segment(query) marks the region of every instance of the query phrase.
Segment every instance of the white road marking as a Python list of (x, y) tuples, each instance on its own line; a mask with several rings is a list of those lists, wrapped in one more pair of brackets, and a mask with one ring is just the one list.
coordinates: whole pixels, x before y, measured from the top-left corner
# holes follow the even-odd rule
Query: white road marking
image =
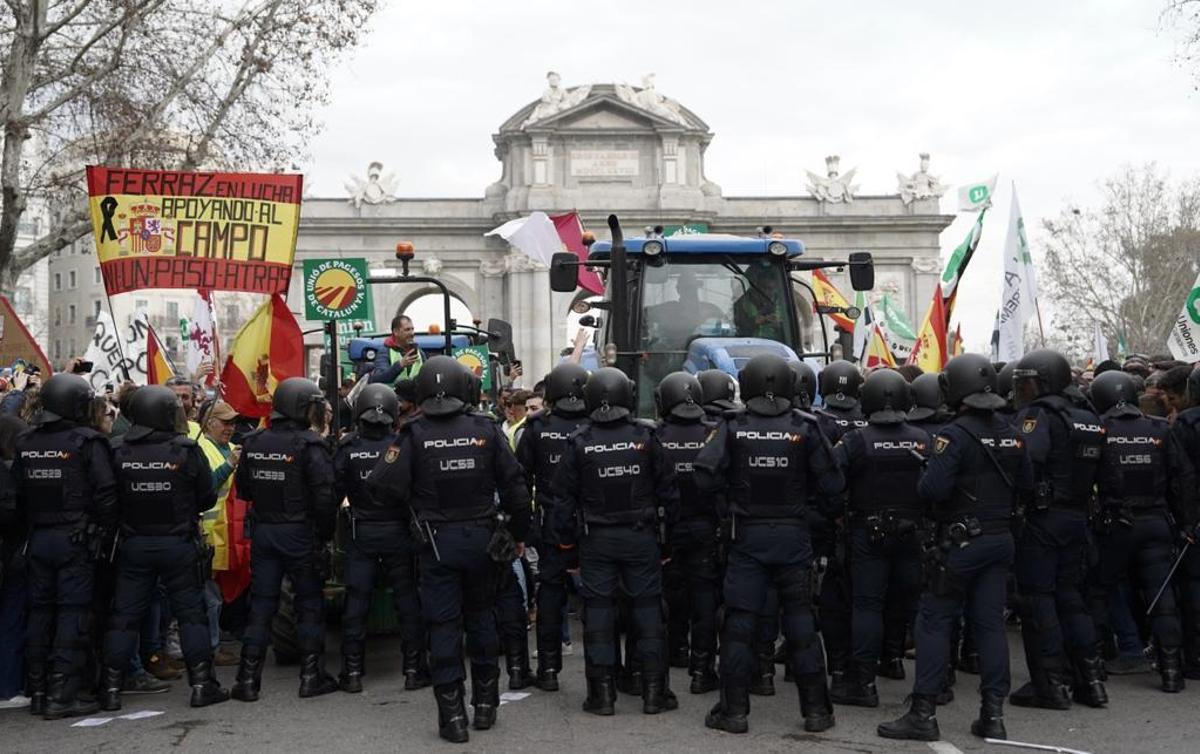
[(506, 703), (519, 701), (531, 696), (531, 692), (505, 692), (500, 695), (500, 706), (506, 705)]
[(928, 745), (932, 750), (938, 754), (963, 754), (963, 752), (951, 743), (942, 741), (936, 741), (934, 742), (929, 742)]
[(110, 717), (105, 717), (103, 718), (86, 718), (77, 722), (73, 723), (71, 727), (97, 727), (111, 722), (114, 718)]
[(153, 710), (143, 710), (124, 715), (119, 716), (120, 719), (131, 720), (135, 720), (152, 717), (165, 714), (165, 711)]

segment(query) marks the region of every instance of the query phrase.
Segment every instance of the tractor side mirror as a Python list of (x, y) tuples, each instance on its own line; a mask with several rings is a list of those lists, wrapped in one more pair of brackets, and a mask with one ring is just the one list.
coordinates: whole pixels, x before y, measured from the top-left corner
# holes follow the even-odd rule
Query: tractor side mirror
[(601, 327), (602, 321), (592, 315), (585, 315), (579, 319), (579, 325), (583, 327), (596, 328)]
[(552, 290), (556, 292), (574, 292), (578, 286), (578, 271), (579, 259), (574, 254), (566, 252), (552, 254), (550, 269), (550, 285)]
[(486, 329), (493, 337), (489, 337), (489, 350), (494, 353), (505, 355), (510, 362), (515, 356), (512, 334), (512, 325), (503, 319), (492, 318), (487, 321)]
[(875, 281), (873, 259), (871, 254), (867, 252), (854, 252), (849, 255), (849, 272), (852, 288), (856, 291), (867, 291), (873, 289)]

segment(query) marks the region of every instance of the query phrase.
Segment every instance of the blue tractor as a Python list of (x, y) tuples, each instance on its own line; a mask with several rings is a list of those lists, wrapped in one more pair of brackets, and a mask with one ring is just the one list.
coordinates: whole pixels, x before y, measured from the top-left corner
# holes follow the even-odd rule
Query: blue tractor
[[(654, 412), (653, 389), (664, 376), (680, 369), (693, 373), (716, 367), (734, 376), (753, 355), (773, 352), (789, 360), (803, 359), (818, 366), (831, 357), (827, 341), (821, 351), (804, 350), (794, 285), (809, 288), (807, 281), (791, 276), (793, 272), (827, 268), (848, 269), (854, 290), (870, 290), (875, 282), (871, 254), (854, 252), (845, 260), (806, 260), (801, 241), (781, 238), (765, 227), (757, 238), (705, 233), (666, 237), (656, 228), (644, 237), (624, 239), (616, 216), (608, 217), (612, 241), (593, 243), (586, 264), (569, 252), (553, 255), (550, 284), (555, 291), (572, 292), (577, 289), (578, 267), (582, 264), (608, 270), (604, 300), (590, 303), (591, 308), (608, 312), (599, 322), (599, 362), (620, 368), (638, 384), (638, 415), (649, 416)], [(834, 311), (819, 305), (819, 317)], [(854, 319), (858, 313), (852, 309), (841, 312)]]

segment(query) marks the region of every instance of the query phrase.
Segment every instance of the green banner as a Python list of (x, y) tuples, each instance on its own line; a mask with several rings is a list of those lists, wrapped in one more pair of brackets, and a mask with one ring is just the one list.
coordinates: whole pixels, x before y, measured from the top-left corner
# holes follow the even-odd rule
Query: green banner
[(489, 356), (489, 350), (487, 345), (474, 345), (452, 350), (453, 357), (473, 372), (481, 381), (482, 391), (486, 393), (491, 390), (492, 383)]
[(369, 320), (373, 315), (366, 259), (360, 258), (304, 259), (303, 264), (303, 286), (305, 302), (305, 315), (308, 320)]
[(709, 233), (709, 224), (702, 222), (679, 225), (665, 225), (663, 228), (663, 237), (686, 235)]

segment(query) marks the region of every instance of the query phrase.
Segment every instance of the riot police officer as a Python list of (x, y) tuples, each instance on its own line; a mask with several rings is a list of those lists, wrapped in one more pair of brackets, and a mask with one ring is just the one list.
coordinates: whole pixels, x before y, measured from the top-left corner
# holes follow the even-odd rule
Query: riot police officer
[(924, 430), (908, 425), (905, 419), (912, 402), (909, 384), (897, 371), (886, 369), (870, 373), (861, 390), (862, 411), (868, 418), (868, 426), (845, 433), (835, 450), (835, 457), (848, 481), (849, 557), (853, 587), (853, 615), (852, 620), (853, 662), (849, 672), (849, 688), (833, 690), (831, 697), (835, 703), (869, 707), (879, 706), (874, 678), (884, 632), (883, 619), (885, 599), (892, 590), (900, 597), (900, 624), (912, 623), (920, 591), (921, 553), (918, 531), (922, 524), (922, 504), (916, 489), (929, 446), (929, 436)]
[(136, 648), (140, 626), (160, 579), (166, 590), (172, 613), (179, 625), (179, 634), (191, 691), (190, 706), (201, 707), (229, 700), (229, 692), (221, 688), (213, 673), (212, 650), (203, 593), (210, 565), (210, 553), (200, 535), (199, 518), (215, 504), (216, 496), (209, 464), (195, 440), (186, 437), (186, 416), (173, 389), (152, 384), (138, 389), (129, 400), (130, 429), (113, 445), (113, 456), (116, 475), (120, 543), (113, 612), (104, 644), (104, 667), (101, 684), (101, 708), (111, 711), (121, 709), (120, 695), (126, 669)]
[(350, 694), (362, 691), (367, 616), (377, 573), (382, 572), (391, 588), (395, 609), (400, 621), (405, 689), (414, 690), (428, 686), (430, 681), (416, 580), (416, 560), (418, 549), (411, 536), (408, 524), (410, 515), (406, 502), (400, 498), (376, 499), (367, 488), (366, 480), (386, 450), (394, 444), (396, 438), (395, 425), (399, 411), (398, 397), (391, 386), (375, 383), (365, 387), (356, 400), (353, 409), (356, 429), (341, 441), (333, 459), (335, 477), (334, 500), (347, 500), (348, 534), (345, 559), (346, 600), (342, 623), (342, 669), (338, 679), (340, 688)]
[(911, 385), (913, 407), (908, 411), (907, 420), (910, 425), (925, 430), (931, 437), (937, 434), (943, 426), (954, 419), (945, 402), (945, 396), (940, 383), (938, 374), (927, 373), (916, 376)]
[(535, 490), (538, 522), (537, 652), (538, 656), (537, 687), (546, 691), (557, 691), (559, 687), (557, 676), (562, 666), (562, 616), (566, 605), (568, 570), (578, 567), (578, 556), (574, 548), (559, 542), (554, 530), (552, 482), (570, 434), (587, 422), (584, 386), (588, 378), (587, 370), (577, 364), (565, 362), (554, 367), (547, 377), (545, 387), (546, 409), (529, 416), (516, 450), (517, 458), (525, 471), (527, 482)]
[(1013, 372), (1018, 413), (1015, 421), (1026, 442), (1034, 469), (1036, 484), (1034, 499), (1026, 510), (1024, 527), (1018, 542), (1015, 572), (1025, 654), (1031, 681), (1012, 695), (1014, 705), (1063, 710), (1071, 705), (1063, 690), (1067, 675), (1068, 652), (1074, 666), (1074, 699), (1097, 708), (1107, 703), (1094, 625), (1083, 598), (1087, 518), (1105, 433), (1096, 414), (1077, 405), (1067, 393), (1074, 390), (1068, 360), (1055, 351), (1042, 348), (1022, 357)]
[(704, 420), (702, 390), (697, 378), (685, 372), (675, 372), (664, 378), (656, 390), (656, 401), (661, 419), (658, 426), (659, 438), (676, 475), (680, 501), (679, 517), (670, 534), (669, 560), (664, 570), (664, 579), (677, 587), (667, 593), (670, 630), (680, 632), (685, 638), (682, 644), (690, 647), (688, 670), (692, 678), (690, 690), (694, 695), (716, 690), (719, 684), (715, 669), (717, 642), (717, 615), (719, 579), (716, 514), (712, 503), (700, 495), (694, 480), (693, 463), (713, 425)]
[(813, 418), (791, 408), (794, 378), (785, 360), (768, 353), (751, 358), (738, 376), (746, 410), (727, 414), (693, 463), (698, 488), (718, 501), (727, 543), (727, 562), (724, 589), (726, 612), (721, 638), (721, 699), (706, 718), (706, 726), (740, 734), (748, 731), (749, 691), (755, 664), (752, 643), (769, 584), (777, 588), (783, 612), (783, 625), (798, 689), (805, 730), (817, 733), (834, 725), (811, 606), (810, 573), (812, 555), (806, 510), (811, 493), (831, 497), (843, 488), (843, 476), (834, 463), (831, 449)]
[[(850, 692), (848, 671), (851, 659), (851, 585), (845, 561), (844, 531), (830, 519), (830, 514), (845, 510), (844, 494), (833, 498), (820, 500), (810, 515), (814, 550), (824, 565), (824, 574), (817, 599), (820, 628), (831, 675), (831, 692), (842, 698)], [(868, 426), (858, 403), (863, 377), (857, 366), (845, 360), (837, 360), (826, 366), (820, 375), (820, 387), (824, 405), (816, 411), (821, 428), (831, 445), (836, 445), (847, 432)]]
[(805, 411), (811, 411), (817, 392), (817, 378), (815, 372), (807, 363), (800, 361), (787, 361), (788, 365), (792, 370), (794, 379), (792, 407)]
[(738, 409), (737, 394), (737, 381), (727, 373), (718, 369), (708, 369), (698, 373), (697, 378), (701, 386), (703, 408), (708, 416), (718, 417), (725, 411)]
[[(1105, 439), (1097, 481), (1099, 508), (1095, 526), (1099, 559), (1090, 579), (1089, 602), (1098, 631), (1108, 627), (1109, 598), (1126, 572), (1135, 577), (1146, 605), (1150, 605), (1160, 585), (1166, 581), (1172, 565), (1174, 538), (1168, 503), (1176, 501), (1177, 491), (1172, 484), (1181, 465), (1181, 452), (1166, 420), (1145, 415), (1137, 408), (1137, 388), (1131, 376), (1121, 371), (1106, 371), (1091, 382), (1091, 397), (1104, 425)], [(1173, 590), (1167, 588), (1154, 603), (1150, 618), (1157, 651), (1162, 690), (1177, 693), (1184, 688), (1181, 654), (1182, 632)]]
[[(462, 743), (469, 739), (464, 699), (463, 634), (471, 664), (473, 728), (484, 731), (495, 724), (499, 702), (499, 645), (494, 608), (501, 568), (510, 568), (513, 554), (522, 548), (530, 523), (529, 495), (522, 472), (501, 429), (486, 416), (467, 411), (474, 391), (471, 372), (450, 356), (435, 356), (426, 361), (415, 382), (421, 414), (400, 427), (399, 436), (370, 474), (366, 487), (377, 500), (407, 499), (412, 512), (412, 529), (422, 537), (418, 590), (430, 641), (430, 663), (439, 718), (439, 736), (449, 741)], [(508, 518), (507, 533), (498, 524), (496, 498)]]
[(918, 485), (919, 494), (932, 506), (933, 534), (926, 562), (926, 578), (915, 625), (916, 673), (909, 711), (896, 721), (879, 725), (877, 733), (884, 738), (930, 741), (940, 738), (935, 699), (942, 689), (949, 665), (951, 633), (965, 606), (970, 610), (981, 658), (981, 717), (970, 726), (974, 736), (1006, 739), (1002, 704), (1010, 683), (1004, 612), (1007, 574), (1015, 556), (1011, 525), (1018, 498), (1029, 493), (1033, 488), (1032, 469), (1021, 437), (995, 413), (1005, 401), (996, 394), (996, 374), (990, 362), (980, 354), (962, 354), (951, 359), (943, 373), (947, 403), (958, 415), (934, 437), (933, 452)]
[(1018, 361), (1009, 361), (998, 370), (997, 387), (997, 392), (1006, 402), (1006, 406), (995, 413), (1010, 422), (1015, 421), (1016, 410), (1013, 383), (1013, 374), (1017, 366)]
[(1200, 370), (1194, 369), (1188, 378), (1188, 407), (1179, 412), (1170, 432), (1180, 448), (1180, 466), (1173, 481), (1176, 489), (1177, 508), (1175, 513), (1190, 544), (1181, 563), (1180, 591), (1184, 618), (1184, 673), (1186, 678), (1200, 681), (1200, 549), (1195, 544), (1200, 523)]
[(272, 619), (278, 607), (282, 578), (288, 575), (294, 588), (298, 635), (302, 654), (299, 697), (307, 698), (337, 691), (337, 681), (323, 669), (324, 629), (322, 610), (323, 567), (322, 548), (333, 537), (336, 513), (332, 459), (322, 436), (313, 430), (323, 425), (325, 413), (324, 396), (313, 382), (299, 377), (283, 380), (274, 393), (270, 427), (246, 435), (235, 479), (238, 492), (250, 505), (251, 573), (250, 613), (243, 641), (242, 655), (232, 696), (240, 701), (253, 702), (259, 698), (264, 657)]
[(89, 384), (78, 375), (54, 374), (40, 390), (41, 409), (35, 418), (36, 429), (18, 438), (12, 476), (16, 484), (18, 518), (30, 525), (27, 560), (30, 608), (27, 639), (27, 692), (31, 699), (31, 713), (51, 719), (90, 714), (98, 709), (98, 703), (78, 699), (89, 644), (88, 615), (93, 599), (95, 559), (116, 522), (116, 488), (109, 445), (101, 434), (85, 426), (93, 397)]
[(560, 539), (579, 542), (581, 591), (584, 601), (586, 698), (582, 709), (597, 715), (613, 715), (614, 705), (616, 595), (619, 587), (628, 596), (642, 675), (643, 713), (654, 714), (678, 707), (668, 688), (661, 600), (662, 582), (660, 548), (677, 513), (679, 498), (672, 463), (666, 456), (654, 425), (633, 419), (634, 397), (632, 381), (616, 368), (604, 367), (590, 374), (584, 390), (590, 422), (571, 434), (555, 481), (555, 525)]

